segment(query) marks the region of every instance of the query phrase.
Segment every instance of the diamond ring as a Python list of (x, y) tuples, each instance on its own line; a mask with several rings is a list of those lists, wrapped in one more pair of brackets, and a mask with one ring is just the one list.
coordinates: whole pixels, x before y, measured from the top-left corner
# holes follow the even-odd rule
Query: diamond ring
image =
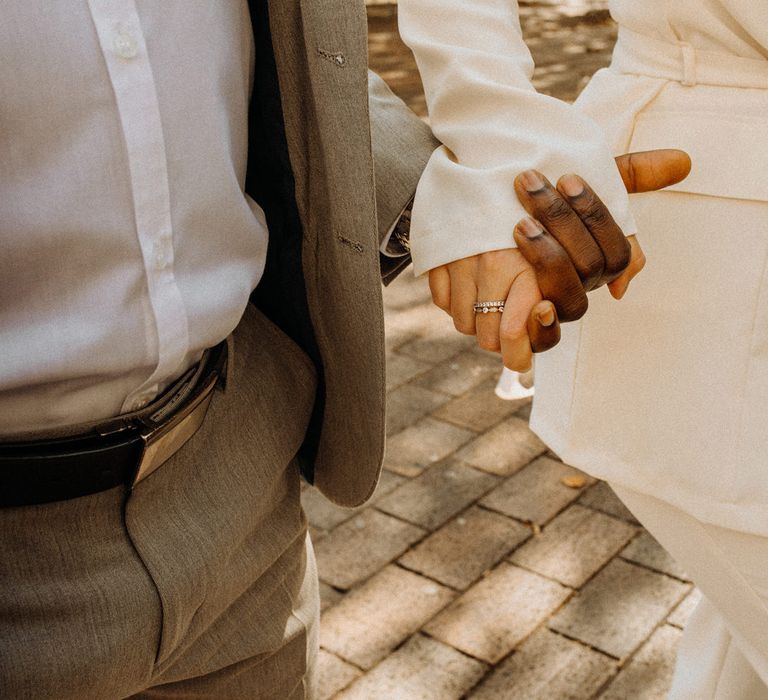
[(499, 300), (495, 301), (490, 301), (476, 302), (473, 306), (475, 313), (481, 313), (485, 314), (490, 313), (500, 313), (504, 311), (505, 304), (505, 300)]

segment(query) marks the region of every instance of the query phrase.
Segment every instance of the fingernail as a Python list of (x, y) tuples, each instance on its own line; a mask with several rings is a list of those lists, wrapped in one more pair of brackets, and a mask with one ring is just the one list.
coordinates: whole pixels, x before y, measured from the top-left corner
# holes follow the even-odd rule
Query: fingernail
[(534, 170), (529, 170), (522, 173), (520, 177), (524, 187), (528, 192), (533, 193), (541, 190), (545, 187), (545, 183), (539, 173)]
[(621, 300), (627, 292), (629, 284), (627, 281), (618, 287), (612, 287), (610, 291), (613, 297), (617, 300)]
[(574, 175), (569, 174), (562, 177), (560, 181), (560, 184), (563, 190), (568, 197), (575, 198), (581, 195), (584, 191), (584, 185), (580, 178)]
[(555, 321), (555, 314), (554, 309), (551, 305), (547, 309), (539, 313), (537, 316), (539, 322), (542, 326), (547, 327), (551, 326)]
[(527, 217), (520, 221), (517, 225), (518, 230), (528, 239), (534, 239), (540, 236), (544, 233), (544, 230), (540, 223), (531, 218)]

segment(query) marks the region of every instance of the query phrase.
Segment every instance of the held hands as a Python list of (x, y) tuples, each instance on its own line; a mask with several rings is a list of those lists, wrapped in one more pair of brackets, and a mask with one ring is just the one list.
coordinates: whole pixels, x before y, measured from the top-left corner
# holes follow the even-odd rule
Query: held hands
[[(559, 342), (559, 321), (577, 320), (587, 311), (587, 292), (606, 283), (612, 295), (619, 300), (624, 295), (631, 280), (644, 266), (645, 258), (635, 237), (626, 238), (605, 206), (586, 183), (577, 176), (567, 175), (560, 179), (555, 188), (537, 171), (527, 171), (516, 178), (515, 191), (530, 216), (519, 223), (514, 232), (518, 248), (493, 251), (463, 259), (429, 271), (429, 281), (434, 303), (451, 315), (458, 331), (477, 336), (479, 345), (485, 349), (502, 353), (504, 364), (512, 370), (523, 371), (530, 367), (532, 352), (543, 352)], [(684, 179), (690, 170), (690, 159), (683, 151), (659, 150), (620, 156), (615, 161), (629, 193), (661, 189)], [(474, 313), (475, 301), (507, 300), (503, 313)]]

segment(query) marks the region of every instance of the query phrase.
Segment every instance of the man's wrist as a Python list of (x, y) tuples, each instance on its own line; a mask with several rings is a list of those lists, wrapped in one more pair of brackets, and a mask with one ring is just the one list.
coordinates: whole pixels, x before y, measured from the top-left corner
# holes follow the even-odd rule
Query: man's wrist
[(402, 214), (395, 225), (392, 234), (388, 243), (388, 251), (391, 250), (400, 254), (410, 254), (410, 241), (409, 237), (411, 222), (411, 210), (410, 205)]
[(400, 258), (410, 255), (410, 239), (409, 239), (411, 220), (411, 208), (414, 200), (411, 200), (400, 215), (382, 244), (380, 251), (384, 256), (392, 258)]

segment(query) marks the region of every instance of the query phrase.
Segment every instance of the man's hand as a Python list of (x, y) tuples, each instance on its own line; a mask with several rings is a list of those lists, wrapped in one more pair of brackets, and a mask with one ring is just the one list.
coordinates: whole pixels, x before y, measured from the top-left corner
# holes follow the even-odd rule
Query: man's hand
[[(539, 352), (554, 346), (559, 341), (559, 320), (574, 320), (581, 317), (587, 310), (586, 292), (605, 283), (616, 298), (623, 296), (631, 279), (644, 266), (644, 257), (634, 237), (626, 239), (605, 206), (582, 179), (572, 175), (563, 176), (555, 189), (540, 173), (530, 171), (517, 177), (515, 188), (521, 202), (532, 217), (519, 222), (514, 234), (519, 248), (491, 252), (457, 261), (430, 271), (429, 279), (434, 303), (448, 312), (460, 332), (477, 335), (479, 346), (492, 351), (501, 351), (505, 366), (522, 372), (530, 367), (532, 348)], [(629, 193), (661, 189), (685, 178), (690, 170), (690, 158), (681, 151), (666, 150), (624, 155), (615, 160)], [(507, 299), (504, 314), (474, 314), (473, 302)]]

